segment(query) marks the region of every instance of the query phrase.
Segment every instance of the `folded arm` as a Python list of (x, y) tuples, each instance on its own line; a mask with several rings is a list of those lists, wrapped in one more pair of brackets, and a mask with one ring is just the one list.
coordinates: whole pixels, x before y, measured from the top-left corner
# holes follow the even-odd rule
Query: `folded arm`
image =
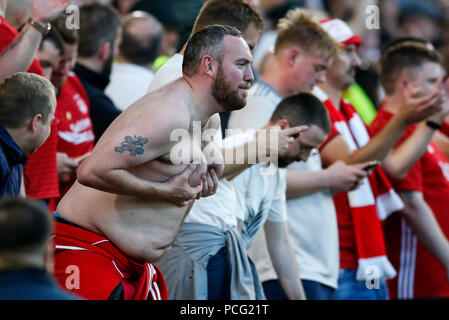
[[(183, 172), (167, 181), (153, 181), (140, 177), (134, 173), (137, 168), (170, 152), (175, 142), (170, 142), (170, 134), (173, 130), (181, 128), (186, 124), (175, 119), (171, 120), (166, 115), (164, 119), (152, 118), (158, 121), (159, 125), (150, 125), (144, 119), (132, 124), (110, 137), (100, 141), (90, 156), (83, 161), (78, 169), (77, 174), (78, 179), (81, 184), (110, 193), (167, 200), (182, 205), (187, 201), (194, 199), (202, 188), (202, 184), (198, 184), (195, 188), (190, 186), (188, 179), (192, 173), (196, 170), (194, 165), (188, 165)], [(196, 165), (197, 170), (202, 166)], [(165, 127), (159, 123), (166, 123)]]

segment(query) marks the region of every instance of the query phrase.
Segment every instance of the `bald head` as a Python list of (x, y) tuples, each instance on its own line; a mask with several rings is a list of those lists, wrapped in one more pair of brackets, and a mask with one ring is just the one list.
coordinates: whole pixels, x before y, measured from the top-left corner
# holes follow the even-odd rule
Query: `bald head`
[(160, 50), (163, 32), (162, 24), (153, 16), (145, 12), (140, 11), (136, 11), (127, 16), (124, 20), (123, 25), (123, 29), (122, 40), (120, 50), (122, 58), (123, 58), (131, 63), (143, 66), (147, 66), (152, 64), (158, 55)]

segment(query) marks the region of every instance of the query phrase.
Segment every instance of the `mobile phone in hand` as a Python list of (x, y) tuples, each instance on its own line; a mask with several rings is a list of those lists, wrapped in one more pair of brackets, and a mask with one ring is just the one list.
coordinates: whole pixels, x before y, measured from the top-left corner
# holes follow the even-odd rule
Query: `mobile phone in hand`
[(369, 171), (377, 167), (380, 163), (379, 161), (375, 160), (371, 161), (370, 160), (369, 164), (362, 168), (363, 170), (368, 171)]

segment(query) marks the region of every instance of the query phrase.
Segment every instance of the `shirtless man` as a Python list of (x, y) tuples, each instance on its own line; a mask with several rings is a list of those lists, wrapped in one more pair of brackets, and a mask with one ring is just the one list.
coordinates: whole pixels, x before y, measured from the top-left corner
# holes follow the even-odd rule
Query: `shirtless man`
[(55, 273), (62, 286), (88, 299), (147, 299), (150, 291), (153, 299), (166, 297), (165, 283), (159, 270), (145, 261), (154, 262), (164, 254), (175, 240), (183, 221), (196, 198), (214, 194), (223, 168), (222, 161), (217, 160), (215, 165), (207, 167), (204, 163), (211, 163), (201, 151), (206, 144), (195, 145), (189, 160), (200, 164), (184, 163), (175, 166), (170, 159), (171, 149), (179, 142), (170, 140), (171, 133), (176, 129), (184, 129), (191, 134), (194, 121), (200, 121), (202, 129), (218, 129), (218, 124), (211, 124), (208, 120), (213, 114), (230, 108), (239, 109), (245, 106), (249, 83), (254, 80), (250, 65), (252, 58), (250, 50), (237, 29), (218, 25), (208, 27), (199, 32), (189, 41), (183, 62), (183, 78), (177, 80), (137, 101), (113, 122), (98, 142), (91, 156), (82, 162), (77, 172), (78, 180), (61, 201), (57, 209), (57, 216), (55, 243)]

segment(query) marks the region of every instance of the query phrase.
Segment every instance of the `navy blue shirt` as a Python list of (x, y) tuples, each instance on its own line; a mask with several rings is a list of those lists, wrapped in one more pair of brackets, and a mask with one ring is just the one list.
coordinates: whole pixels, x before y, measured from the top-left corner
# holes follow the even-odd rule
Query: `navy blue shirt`
[(88, 96), (90, 103), (90, 115), (93, 127), (95, 139), (95, 143), (99, 140), (102, 134), (121, 112), (115, 105), (111, 99), (103, 92), (109, 83), (109, 77), (102, 74), (98, 73), (79, 64), (76, 64), (74, 71), (79, 78)]
[(23, 165), (26, 164), (27, 159), (25, 155), (6, 130), (2, 122), (0, 122), (0, 198), (7, 197), (19, 196), (22, 179), (22, 175)]
[(70, 294), (69, 292), (63, 291), (49, 275), (45, 270), (31, 268), (25, 269), (6, 271), (0, 272), (0, 300), (79, 300), (79, 298)]

